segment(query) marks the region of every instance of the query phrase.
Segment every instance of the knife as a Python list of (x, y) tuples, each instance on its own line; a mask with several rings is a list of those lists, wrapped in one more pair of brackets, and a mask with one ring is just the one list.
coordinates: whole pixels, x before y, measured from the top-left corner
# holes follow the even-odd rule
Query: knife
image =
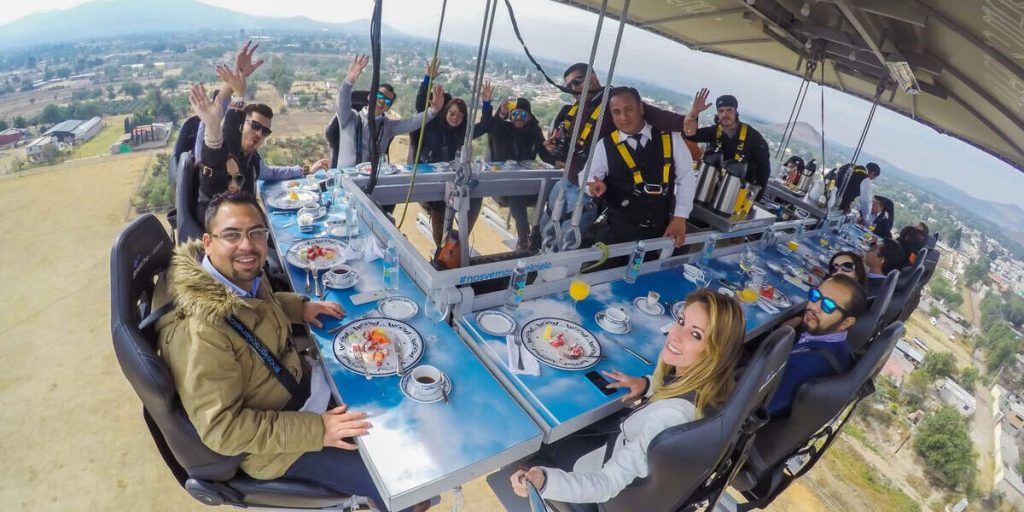
[(401, 360), (401, 345), (400, 341), (396, 341), (394, 351), (396, 367), (396, 376), (402, 377), (403, 371)]
[[(618, 340), (612, 338), (612, 342), (616, 345), (623, 349), (644, 363), (649, 366), (653, 365), (651, 361), (646, 358), (633, 350)], [(610, 338), (602, 337), (603, 339), (607, 340)]]
[(304, 269), (306, 277), (305, 282), (305, 287), (304, 289), (307, 294), (311, 291), (310, 273), (310, 269), (307, 265)]

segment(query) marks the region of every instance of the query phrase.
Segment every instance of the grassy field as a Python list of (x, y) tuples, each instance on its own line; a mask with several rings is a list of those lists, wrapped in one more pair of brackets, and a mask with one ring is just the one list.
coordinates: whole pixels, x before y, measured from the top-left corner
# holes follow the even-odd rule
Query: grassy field
[(822, 459), (822, 464), (826, 471), (858, 491), (859, 498), (879, 506), (876, 510), (886, 510), (896, 512), (917, 512), (921, 510), (921, 506), (913, 501), (909, 496), (894, 487), (892, 483), (879, 476), (879, 472), (869, 465), (856, 453), (850, 447), (845, 440), (839, 440), (830, 447), (828, 456)]
[(85, 143), (74, 147), (70, 158), (75, 159), (110, 154), (109, 148), (113, 144), (124, 134), (124, 124), (125, 115), (118, 115), (116, 116), (110, 116), (103, 119), (104, 128), (94, 137)]

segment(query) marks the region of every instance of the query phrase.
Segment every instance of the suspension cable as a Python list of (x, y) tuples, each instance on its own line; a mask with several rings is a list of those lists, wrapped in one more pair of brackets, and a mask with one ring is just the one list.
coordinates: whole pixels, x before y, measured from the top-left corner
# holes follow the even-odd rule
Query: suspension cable
[(510, 0), (505, 0), (505, 4), (507, 8), (512, 26), (516, 37), (523, 48), (528, 59), (536, 68), (541, 74), (547, 82), (564, 93), (572, 94), (572, 90), (565, 86), (557, 83), (549, 76), (533, 56), (523, 40)]
[(631, 1), (625, 0), (620, 15), (619, 25), (614, 45), (605, 86), (602, 96), (601, 103), (605, 106), (601, 110), (595, 125), (595, 133), (590, 145), (588, 157), (578, 179), (580, 189), (570, 222), (570, 230), (563, 234), (562, 243), (562, 250), (578, 248), (581, 242), (581, 235), (579, 225), (582, 214), (585, 193), (583, 189), (586, 185), (590, 174), (594, 154), (598, 146), (597, 139), (603, 125), (603, 120), (608, 109), (609, 95), (619, 52), (623, 33)]
[[(400, 229), (403, 225), (408, 211), (408, 205), (411, 201), (411, 197), (416, 179), (418, 170), (425, 131), (426, 121), (427, 117), (426, 113), (429, 103), (428, 99), (433, 86), (434, 76), (428, 72), (427, 95), (424, 99), (425, 103), (419, 133), (413, 164), (410, 182), (404, 202), (404, 208), (400, 219), (396, 226)], [(436, 39), (431, 60), (428, 63), (428, 67), (433, 63), (437, 62), (440, 40), (446, 15), (447, 0), (443, 0), (441, 12)]]
[[(368, 101), (368, 129), (370, 136), (369, 154), (371, 166), (371, 173), (364, 192), (368, 195), (372, 194), (377, 182), (379, 174), (380, 137), (379, 132), (381, 128), (376, 121), (376, 101)], [(380, 39), (383, 0), (375, 0), (375, 3), (370, 25), (370, 36), (371, 56), (373, 67), (371, 82), (371, 96), (380, 88), (380, 60), (381, 56)]]
[(802, 109), (807, 94), (809, 90), (809, 86), (813, 78), (813, 74), (818, 64), (818, 58), (820, 54), (816, 55), (807, 59), (802, 83), (798, 92), (790, 118), (784, 131), (782, 139), (776, 153), (776, 157), (781, 161), (782, 157), (785, 155), (784, 151), (789, 145)]

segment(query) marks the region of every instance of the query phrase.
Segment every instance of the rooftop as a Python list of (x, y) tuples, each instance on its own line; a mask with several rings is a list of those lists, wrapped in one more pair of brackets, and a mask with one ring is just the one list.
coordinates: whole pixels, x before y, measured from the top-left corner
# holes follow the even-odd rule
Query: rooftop
[(66, 120), (62, 122), (55, 125), (46, 131), (43, 135), (49, 135), (53, 133), (60, 132), (71, 132), (80, 125), (84, 121), (78, 120)]

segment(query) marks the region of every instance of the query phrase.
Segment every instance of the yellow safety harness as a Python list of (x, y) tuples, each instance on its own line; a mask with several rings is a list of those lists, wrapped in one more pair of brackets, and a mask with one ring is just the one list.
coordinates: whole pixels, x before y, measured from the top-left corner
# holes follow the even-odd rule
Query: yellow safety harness
[(620, 134), (619, 130), (614, 130), (611, 134), (611, 140), (616, 141), (615, 145), (620, 155), (627, 166), (633, 177), (634, 186), (634, 190), (639, 193), (641, 191), (646, 194), (655, 196), (663, 194), (668, 187), (670, 180), (670, 175), (673, 161), (672, 144), (669, 132), (665, 132), (661, 133), (662, 146), (664, 159), (663, 164), (662, 183), (658, 184), (652, 184), (646, 183), (640, 170), (637, 165), (630, 149), (623, 141), (619, 140)]
[[(743, 156), (742, 154), (745, 147), (745, 142), (749, 126), (744, 123), (740, 123), (739, 136), (739, 144), (737, 145), (736, 152), (734, 159), (737, 161), (743, 161)], [(721, 137), (723, 133), (721, 125), (716, 125), (715, 145), (717, 150), (721, 148)]]
[[(603, 107), (602, 101), (592, 112), (588, 119), (582, 128), (577, 143), (579, 145), (584, 145), (589, 136), (592, 132), (598, 118)], [(580, 102), (578, 101), (571, 108), (562, 124), (567, 133), (571, 130), (571, 127), (579, 108)]]

